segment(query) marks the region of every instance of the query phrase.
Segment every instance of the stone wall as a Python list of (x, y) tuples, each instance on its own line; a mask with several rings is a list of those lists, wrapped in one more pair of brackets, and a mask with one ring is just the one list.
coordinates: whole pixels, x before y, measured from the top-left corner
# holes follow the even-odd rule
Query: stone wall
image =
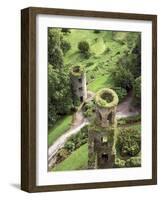
[[(100, 91), (96, 94), (95, 102), (96, 104), (96, 116), (94, 122), (89, 126), (88, 133), (88, 154), (89, 152), (88, 159), (88, 168), (91, 169), (95, 169), (112, 168), (114, 167), (115, 159), (115, 135), (117, 122), (116, 121), (116, 107), (118, 103), (118, 98), (116, 93), (112, 90), (107, 88)], [(107, 100), (108, 95), (112, 95), (110, 97), (110, 102), (108, 98)], [(102, 98), (105, 97), (104, 99)]]
[[(85, 101), (85, 100), (87, 97), (86, 79), (86, 75), (85, 71), (81, 70), (83, 71), (81, 71), (78, 73), (72, 73), (71, 71), (71, 83), (73, 98), (75, 100), (77, 100), (81, 102)], [(77, 67), (79, 67), (78, 65)]]

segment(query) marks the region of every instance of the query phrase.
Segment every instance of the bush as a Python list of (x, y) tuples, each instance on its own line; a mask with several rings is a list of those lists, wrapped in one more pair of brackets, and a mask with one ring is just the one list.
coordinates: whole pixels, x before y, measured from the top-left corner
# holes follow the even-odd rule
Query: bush
[(68, 34), (66, 33), (71, 33), (71, 32), (69, 28), (63, 28), (62, 27), (61, 32)]
[(86, 67), (89, 67), (95, 63), (92, 62), (90, 62), (86, 64)]
[(113, 165), (117, 168), (121, 168), (125, 167), (125, 163), (127, 162), (118, 158), (116, 158), (115, 163), (115, 165)]
[(82, 145), (86, 143), (87, 143), (88, 137), (88, 133), (87, 126), (85, 127), (83, 127), (77, 134), (70, 137), (69, 138), (66, 143), (65, 142), (64, 149), (66, 149), (70, 154), (73, 150), (74, 151), (80, 147)]
[(135, 156), (138, 152), (139, 154), (140, 149), (138, 143), (134, 140), (129, 139), (126, 141), (126, 145), (123, 145), (121, 151), (122, 155), (126, 155)]
[(69, 153), (66, 149), (63, 148), (59, 150), (57, 154), (57, 156), (56, 163), (58, 163), (62, 161), (68, 157)]
[(124, 67), (119, 65), (118, 63), (116, 66), (110, 68), (110, 75), (114, 83), (115, 88), (116, 87), (120, 87), (126, 89), (128, 92), (131, 88), (132, 90), (134, 80), (133, 73), (132, 75), (131, 71), (124, 66)]
[(78, 43), (78, 48), (81, 53), (85, 54), (89, 53), (89, 43), (85, 41), (82, 41)]
[(133, 85), (133, 103), (135, 106), (139, 106), (140, 108), (141, 104), (141, 76), (137, 78), (136, 78)]
[(66, 41), (67, 40), (62, 40), (61, 43), (61, 48), (64, 54), (68, 53), (66, 52), (69, 51), (71, 49), (71, 45), (70, 42)]
[(101, 32), (99, 31), (101, 30), (94, 30), (94, 34), (95, 32), (96, 34)]
[(141, 120), (141, 116), (139, 113), (138, 115), (126, 117), (127, 118), (121, 118), (117, 120), (117, 124), (120, 125), (130, 124), (138, 122), (142, 121)]
[(121, 101), (126, 97), (127, 93), (126, 89), (119, 87), (112, 87), (112, 88), (117, 94), (119, 98), (119, 102), (123, 102)]
[(75, 150), (75, 144), (71, 141), (70, 140), (66, 142), (64, 146), (65, 149), (69, 152), (71, 152)]
[(133, 157), (129, 158), (126, 162), (126, 167), (140, 167), (141, 165), (141, 158), (139, 157)]
[(83, 109), (84, 113), (84, 116), (88, 118), (92, 118), (91, 117), (95, 115), (93, 114), (95, 111), (94, 107), (95, 108), (94, 106), (94, 102), (92, 101), (90, 102), (89, 102), (85, 104)]
[(121, 156), (133, 156), (137, 155), (140, 151), (141, 147), (141, 138), (140, 131), (136, 128), (132, 127), (134, 128), (121, 128), (119, 129), (119, 133), (116, 146), (117, 146), (117, 150), (118, 149)]
[(89, 58), (91, 55), (92, 54), (88, 51), (83, 53), (83, 57), (86, 59), (90, 59)]

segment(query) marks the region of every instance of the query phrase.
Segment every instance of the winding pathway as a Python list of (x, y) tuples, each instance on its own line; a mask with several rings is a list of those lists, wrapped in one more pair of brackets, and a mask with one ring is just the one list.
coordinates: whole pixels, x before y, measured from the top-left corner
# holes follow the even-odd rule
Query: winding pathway
[(138, 110), (135, 108), (131, 107), (132, 97), (132, 90), (131, 93), (130, 91), (126, 97), (123, 102), (122, 102), (117, 106), (116, 117), (117, 119), (130, 116), (134, 116), (138, 114), (139, 114), (139, 110)]
[(78, 131), (82, 129), (82, 128), (88, 124), (89, 124), (88, 120), (85, 118), (84, 117), (82, 111), (80, 110), (81, 111), (77, 111), (74, 116), (74, 121), (70, 129), (67, 131), (61, 136), (49, 147), (48, 152), (48, 165), (50, 169), (55, 161), (55, 157), (54, 157), (60, 148), (62, 148), (69, 137), (78, 133)]

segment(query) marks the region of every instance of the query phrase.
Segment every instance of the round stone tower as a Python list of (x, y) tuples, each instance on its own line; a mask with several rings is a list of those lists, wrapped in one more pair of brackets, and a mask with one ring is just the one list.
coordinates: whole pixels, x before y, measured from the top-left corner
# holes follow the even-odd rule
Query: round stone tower
[(96, 108), (96, 115), (97, 123), (99, 123), (101, 127), (107, 127), (115, 123), (116, 109), (118, 102), (118, 97), (114, 90), (107, 88), (101, 90), (96, 94), (95, 98)]
[(86, 80), (86, 76), (85, 69), (81, 66), (75, 66), (73, 67), (72, 67), (70, 75), (71, 75), (71, 84), (72, 88), (73, 98), (74, 101), (78, 101), (83, 102), (87, 97)]
[(111, 89), (107, 88), (101, 90), (97, 93), (95, 97), (96, 113), (96, 117), (94, 122), (90, 124), (89, 128), (88, 129), (88, 168), (91, 169), (112, 168), (114, 167), (116, 150), (115, 149), (115, 135), (116, 125), (117, 125), (115, 116), (116, 114), (116, 107), (118, 103), (118, 97), (116, 93)]

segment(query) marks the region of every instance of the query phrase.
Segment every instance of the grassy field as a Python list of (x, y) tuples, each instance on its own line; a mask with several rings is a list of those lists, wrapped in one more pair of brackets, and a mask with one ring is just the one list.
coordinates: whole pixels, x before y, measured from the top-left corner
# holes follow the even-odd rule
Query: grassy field
[(95, 92), (96, 92), (102, 88), (109, 87), (111, 86), (111, 84), (107, 76), (103, 76), (101, 77), (100, 77), (96, 79), (90, 83), (89, 82), (87, 89), (88, 87), (88, 90)]
[(53, 171), (59, 171), (74, 170), (81, 169), (87, 167), (88, 161), (88, 148), (87, 144), (85, 144), (83, 145), (75, 151), (66, 159), (54, 168)]
[[(127, 33), (115, 33), (115, 38), (114, 40), (112, 31), (100, 31), (100, 33), (96, 33), (95, 34), (93, 30), (88, 30), (70, 29), (71, 33), (65, 34), (63, 36), (64, 39), (70, 42), (71, 46), (71, 48), (66, 54), (64, 57), (64, 61), (66, 66), (71, 67), (76, 64), (80, 64), (84, 66), (86, 69), (86, 73), (87, 79), (88, 89), (95, 92), (104, 87), (108, 87), (110, 81), (108, 75), (109, 67), (111, 67), (115, 65), (120, 56), (124, 51), (128, 50), (128, 48), (126, 44), (120, 44), (119, 39), (120, 41), (120, 37), (124, 37)], [(84, 59), (81, 55), (78, 50), (78, 43), (83, 40), (89, 42), (91, 55), (89, 59)], [(111, 82), (110, 85), (112, 84)]]
[(66, 131), (69, 129), (72, 121), (72, 115), (67, 115), (69, 116), (66, 116), (56, 122), (55, 126), (49, 130), (48, 139), (48, 146), (49, 146), (59, 137)]

